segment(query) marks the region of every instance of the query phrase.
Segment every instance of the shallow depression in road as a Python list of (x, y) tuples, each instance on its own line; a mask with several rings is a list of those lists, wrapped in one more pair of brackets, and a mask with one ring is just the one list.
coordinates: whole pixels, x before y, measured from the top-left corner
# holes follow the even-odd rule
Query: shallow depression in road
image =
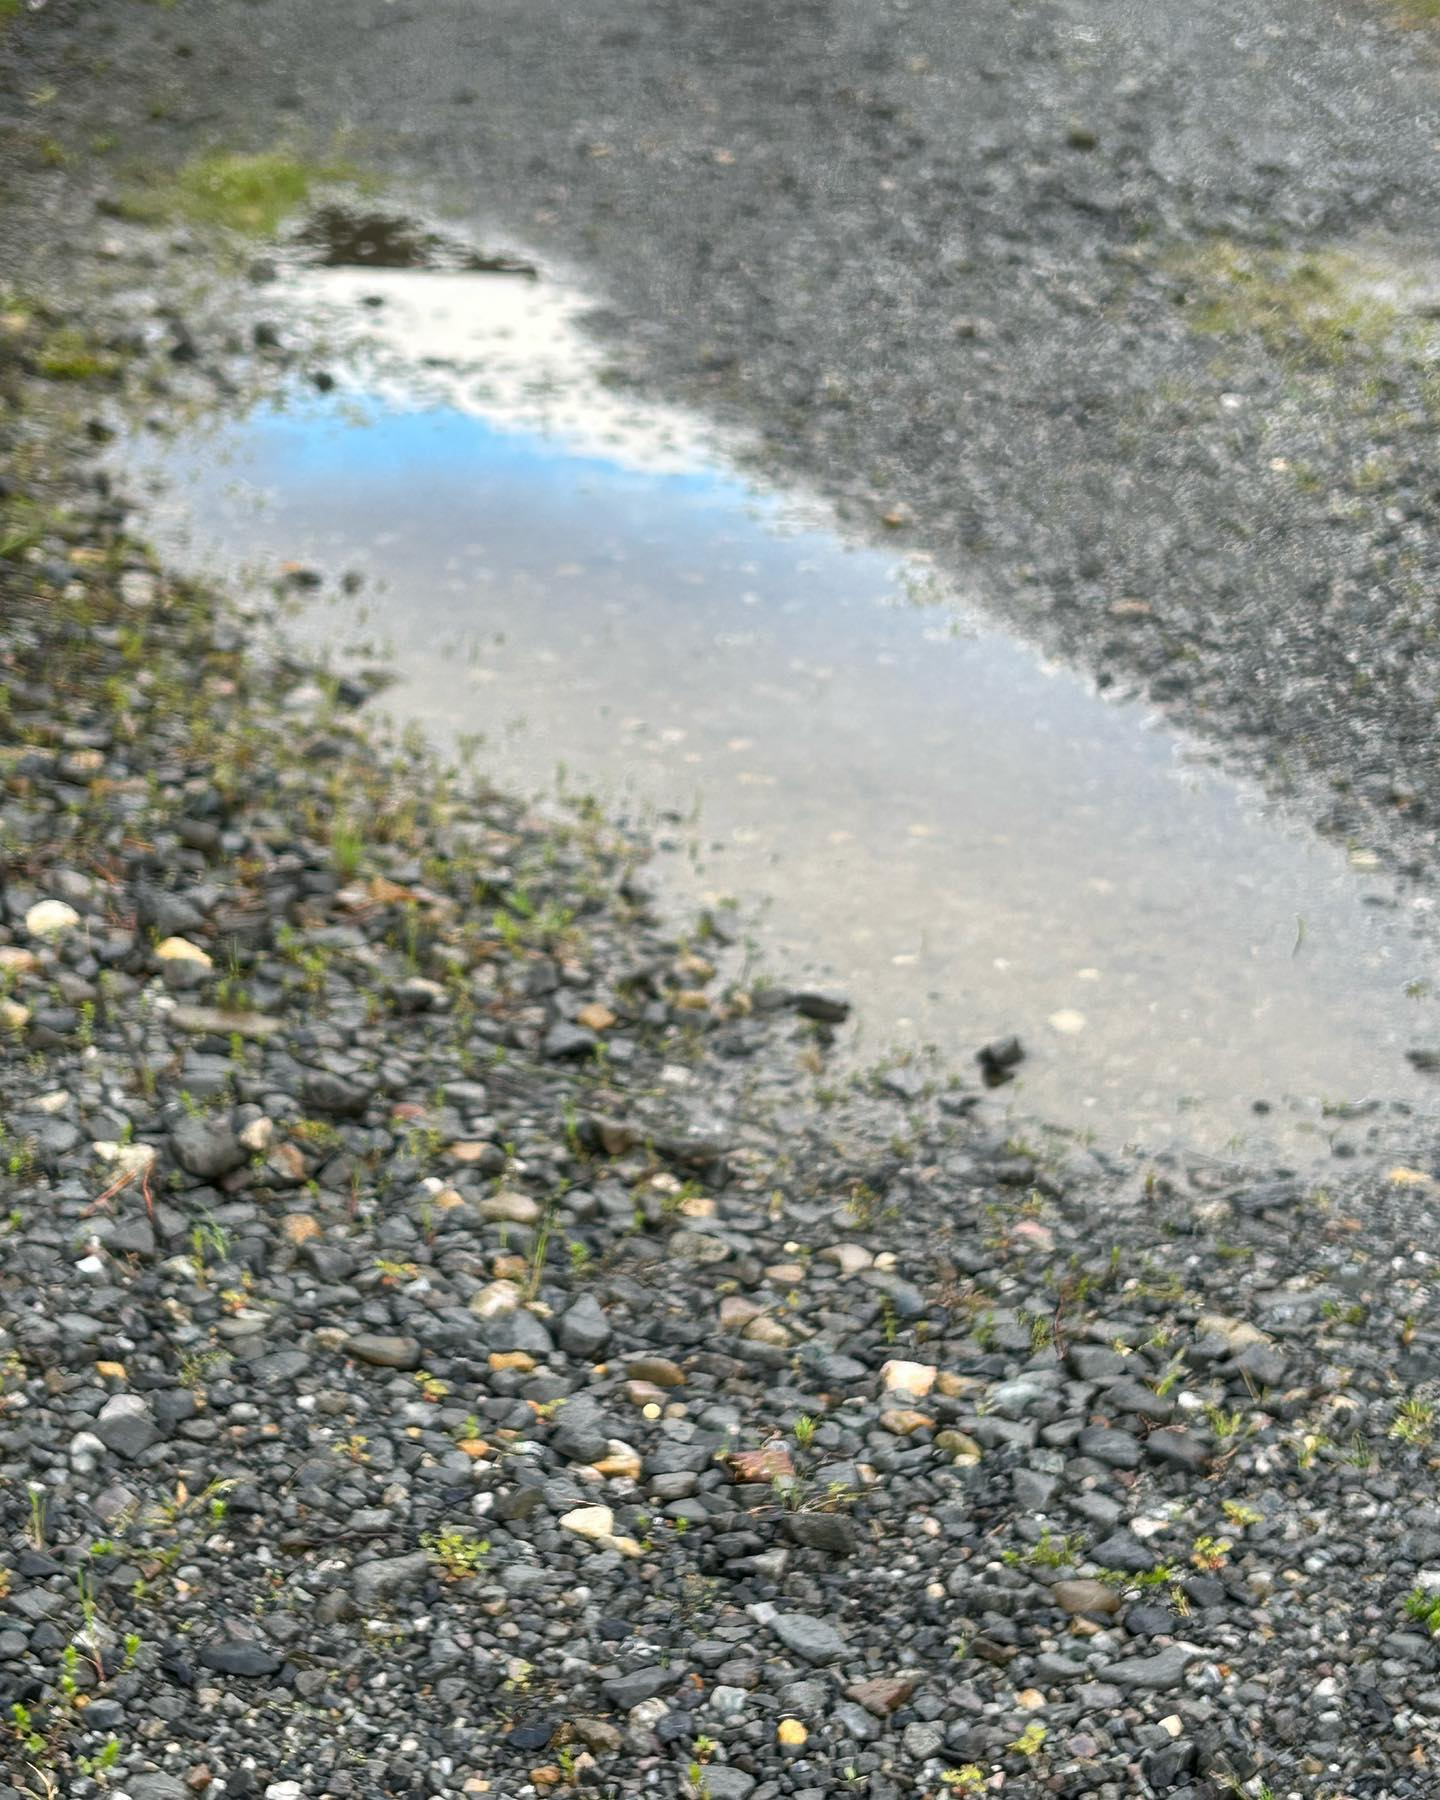
[(843, 541), (815, 508), (760, 491), (737, 471), (726, 444), (686, 415), (637, 404), (606, 379), (567, 289), (519, 275), (368, 269), (293, 272), (281, 286), (286, 305), (366, 328), (370, 351), (339, 364), (339, 384), (175, 437), (129, 442), (123, 461), (154, 478), (153, 528), (193, 564), (272, 578), (282, 562), (313, 564), (326, 581), (292, 626), (308, 646), (380, 639), (399, 678), (383, 704), (448, 740), (483, 732), (485, 768), (502, 784), (542, 789), (565, 764), (571, 781), (630, 817), (658, 822), (666, 891), (679, 900), (735, 896), (777, 976), (808, 972), (844, 985), (858, 1005), (859, 1057), (931, 1044), (962, 1070), (987, 1036), (1017, 1030), (1029, 1052), (1005, 1103), (1111, 1141), (1316, 1148), (1338, 1127), (1334, 1102), (1431, 1097), (1404, 1058), (1421, 1025), (1407, 987), (1425, 973), (1408, 906), (1334, 847), (1276, 823), (1252, 795), (1191, 757), (1136, 704), (1115, 704), (992, 628), (923, 562)]

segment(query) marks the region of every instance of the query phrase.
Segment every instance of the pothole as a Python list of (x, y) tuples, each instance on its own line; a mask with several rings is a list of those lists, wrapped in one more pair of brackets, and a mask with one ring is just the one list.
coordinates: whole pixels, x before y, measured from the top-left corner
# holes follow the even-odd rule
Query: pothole
[(738, 471), (737, 448), (691, 414), (641, 403), (611, 379), (583, 323), (589, 300), (519, 255), (465, 261), (445, 234), (402, 220), (322, 213), (301, 234), (308, 266), (291, 267), (275, 290), (295, 327), (323, 314), (348, 344), (330, 393), (297, 390), (240, 418), (122, 450), (155, 478), (154, 521), (173, 551), (266, 581), (296, 560), (324, 573), (293, 627), (311, 649), (384, 638), (397, 676), (385, 706), (454, 745), (481, 736), (484, 766), (503, 785), (549, 790), (557, 776), (659, 832), (666, 892), (741, 921), (771, 969), (843, 983), (862, 1021), (849, 1066), (888, 1062), (892, 1082), (930, 1079), (922, 1049), (965, 1071), (984, 1040), (1015, 1030), (1028, 1053), (996, 1104), (1119, 1141), (1305, 1156), (1432, 1106), (1436, 1087), (1408, 1062), (1424, 960), (1407, 902), (1332, 846), (1277, 821), (1255, 795), (1198, 761), (1139, 707), (1100, 700), (1086, 682), (991, 627), (952, 573), (845, 539), (809, 500), (766, 490)]

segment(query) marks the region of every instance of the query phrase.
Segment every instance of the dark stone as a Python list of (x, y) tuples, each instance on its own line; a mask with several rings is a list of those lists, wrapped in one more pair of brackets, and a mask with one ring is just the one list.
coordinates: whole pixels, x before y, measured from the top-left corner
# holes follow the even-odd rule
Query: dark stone
[(602, 1682), (603, 1693), (617, 1708), (627, 1710), (643, 1701), (667, 1692), (678, 1685), (684, 1674), (683, 1666), (652, 1664)]
[(1081, 1432), (1077, 1441), (1080, 1453), (1112, 1467), (1129, 1470), (1137, 1467), (1141, 1459), (1141, 1447), (1135, 1438), (1128, 1433), (1111, 1428), (1089, 1428)]
[(374, 1091), (372, 1085), (330, 1071), (307, 1069), (302, 1072), (300, 1084), (301, 1098), (308, 1108), (337, 1116), (352, 1117), (363, 1114)]
[(1210, 1451), (1204, 1443), (1187, 1433), (1170, 1430), (1160, 1430), (1150, 1434), (1144, 1441), (1145, 1454), (1158, 1461), (1190, 1471), (1200, 1471), (1210, 1460)]
[(850, 1517), (838, 1512), (797, 1511), (786, 1514), (784, 1522), (786, 1533), (798, 1545), (836, 1555), (848, 1555), (855, 1550), (858, 1540), (856, 1529)]
[(1175, 1614), (1169, 1607), (1156, 1603), (1139, 1602), (1131, 1605), (1127, 1610), (1122, 1622), (1127, 1632), (1134, 1636), (1148, 1636), (1169, 1635), (1176, 1629), (1178, 1622)]
[(1024, 1058), (1024, 1050), (1019, 1039), (1014, 1035), (985, 1044), (976, 1054), (976, 1060), (980, 1067), (985, 1085), (991, 1087), (999, 1086), (1013, 1079), (1013, 1071)]
[(187, 1172), (203, 1180), (216, 1180), (242, 1166), (247, 1161), (247, 1154), (228, 1124), (224, 1120), (194, 1114), (183, 1119), (171, 1130), (171, 1142), (176, 1159)]
[(842, 996), (811, 990), (796, 992), (793, 996), (794, 1009), (803, 1016), (825, 1023), (843, 1023), (848, 1017), (851, 1009), (849, 1001)]
[(415, 1371), (421, 1366), (422, 1350), (418, 1340), (406, 1336), (360, 1333), (350, 1338), (346, 1347), (351, 1355), (368, 1364), (405, 1371)]
[(1117, 1532), (1090, 1550), (1090, 1559), (1100, 1567), (1120, 1570), (1127, 1573), (1147, 1573), (1156, 1566), (1155, 1556), (1137, 1539), (1127, 1532)]
[(1152, 1789), (1158, 1794), (1172, 1791), (1183, 1778), (1194, 1770), (1197, 1759), (1197, 1746), (1190, 1742), (1180, 1740), (1171, 1744), (1158, 1747), (1148, 1752), (1142, 1760), (1142, 1769)]
[(198, 1653), (198, 1660), (202, 1666), (215, 1672), (245, 1678), (258, 1678), (276, 1674), (282, 1666), (281, 1659), (258, 1643), (246, 1640), (222, 1639), (202, 1647)]
[(1201, 1653), (1185, 1645), (1173, 1644), (1159, 1649), (1149, 1656), (1128, 1658), (1122, 1661), (1102, 1666), (1098, 1673), (1100, 1680), (1116, 1685), (1127, 1691), (1167, 1692), (1181, 1686), (1186, 1668)]
[(596, 1297), (587, 1293), (580, 1296), (566, 1311), (558, 1327), (559, 1346), (569, 1355), (588, 1359), (601, 1351), (611, 1338), (611, 1327)]
[(517, 1724), (502, 1741), (505, 1747), (520, 1751), (537, 1751), (545, 1748), (553, 1737), (557, 1721), (552, 1719)]
[(1241, 1216), (1257, 1216), (1291, 1207), (1303, 1196), (1304, 1188), (1300, 1182), (1292, 1180), (1278, 1180), (1259, 1184), (1243, 1192), (1231, 1196), (1231, 1204)]
[(1287, 1365), (1284, 1354), (1272, 1346), (1261, 1344), (1249, 1344), (1234, 1359), (1235, 1370), (1259, 1387), (1277, 1387), (1284, 1381)]
[(559, 1021), (550, 1028), (543, 1039), (542, 1050), (547, 1057), (554, 1059), (576, 1058), (590, 1055), (598, 1041), (596, 1033), (567, 1021)]
[(1112, 1348), (1096, 1345), (1075, 1345), (1068, 1350), (1066, 1359), (1071, 1372), (1082, 1381), (1109, 1382), (1126, 1375), (1129, 1369), (1129, 1361)]

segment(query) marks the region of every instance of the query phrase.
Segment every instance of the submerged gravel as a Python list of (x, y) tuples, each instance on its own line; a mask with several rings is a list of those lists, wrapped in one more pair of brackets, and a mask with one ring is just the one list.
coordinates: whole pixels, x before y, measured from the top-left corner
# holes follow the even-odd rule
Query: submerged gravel
[(42, 379), (59, 314), (7, 322), (3, 386), (21, 532), (0, 560), (3, 1062), (0, 1066), (0, 1701), (11, 1795), (320, 1796), (594, 1793), (712, 1796), (1087, 1794), (1430, 1796), (1440, 1747), (1437, 1190), (1429, 1165), (1360, 1173), (1329, 1188), (1209, 1166), (1136, 1166), (1043, 1133), (996, 1132), (961, 1085), (818, 1089), (839, 1003), (733, 975), (722, 919), (678, 938), (650, 913), (639, 852), (591, 810), (543, 817), (357, 721), (358, 692), (276, 651), (266, 622), (158, 567), (83, 454), (87, 383)]

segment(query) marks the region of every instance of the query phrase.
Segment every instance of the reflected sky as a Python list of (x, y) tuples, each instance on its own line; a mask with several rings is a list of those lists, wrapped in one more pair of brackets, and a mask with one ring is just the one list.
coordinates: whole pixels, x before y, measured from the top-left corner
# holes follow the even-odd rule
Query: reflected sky
[[(400, 677), (383, 704), (444, 738), (483, 732), (486, 768), (503, 784), (545, 788), (558, 766), (629, 818), (662, 818), (667, 888), (680, 900), (733, 895), (748, 907), (771, 969), (833, 978), (858, 1001), (863, 1054), (930, 1043), (964, 1069), (987, 1036), (1017, 1030), (1031, 1053), (1008, 1102), (1114, 1142), (1275, 1145), (1298, 1157), (1326, 1127), (1318, 1103), (1380, 1095), (1432, 1101), (1403, 1058), (1425, 1024), (1405, 985), (1425, 972), (1406, 908), (1335, 848), (1276, 822), (1237, 784), (1193, 762), (1136, 707), (1104, 703), (1074, 673), (1049, 667), (932, 584), (924, 565), (846, 543), (754, 489), (667, 426), (665, 454), (647, 457), (630, 424), (570, 422), (548, 419), (542, 400), (496, 401), (496, 369), (456, 364), (443, 396), (373, 377), (369, 395), (306, 397), (182, 439), (126, 448), (162, 485), (155, 526), (202, 566), (315, 564), (331, 583), (294, 626), (302, 642), (383, 639)], [(364, 577), (355, 596), (338, 591), (345, 570)]]

